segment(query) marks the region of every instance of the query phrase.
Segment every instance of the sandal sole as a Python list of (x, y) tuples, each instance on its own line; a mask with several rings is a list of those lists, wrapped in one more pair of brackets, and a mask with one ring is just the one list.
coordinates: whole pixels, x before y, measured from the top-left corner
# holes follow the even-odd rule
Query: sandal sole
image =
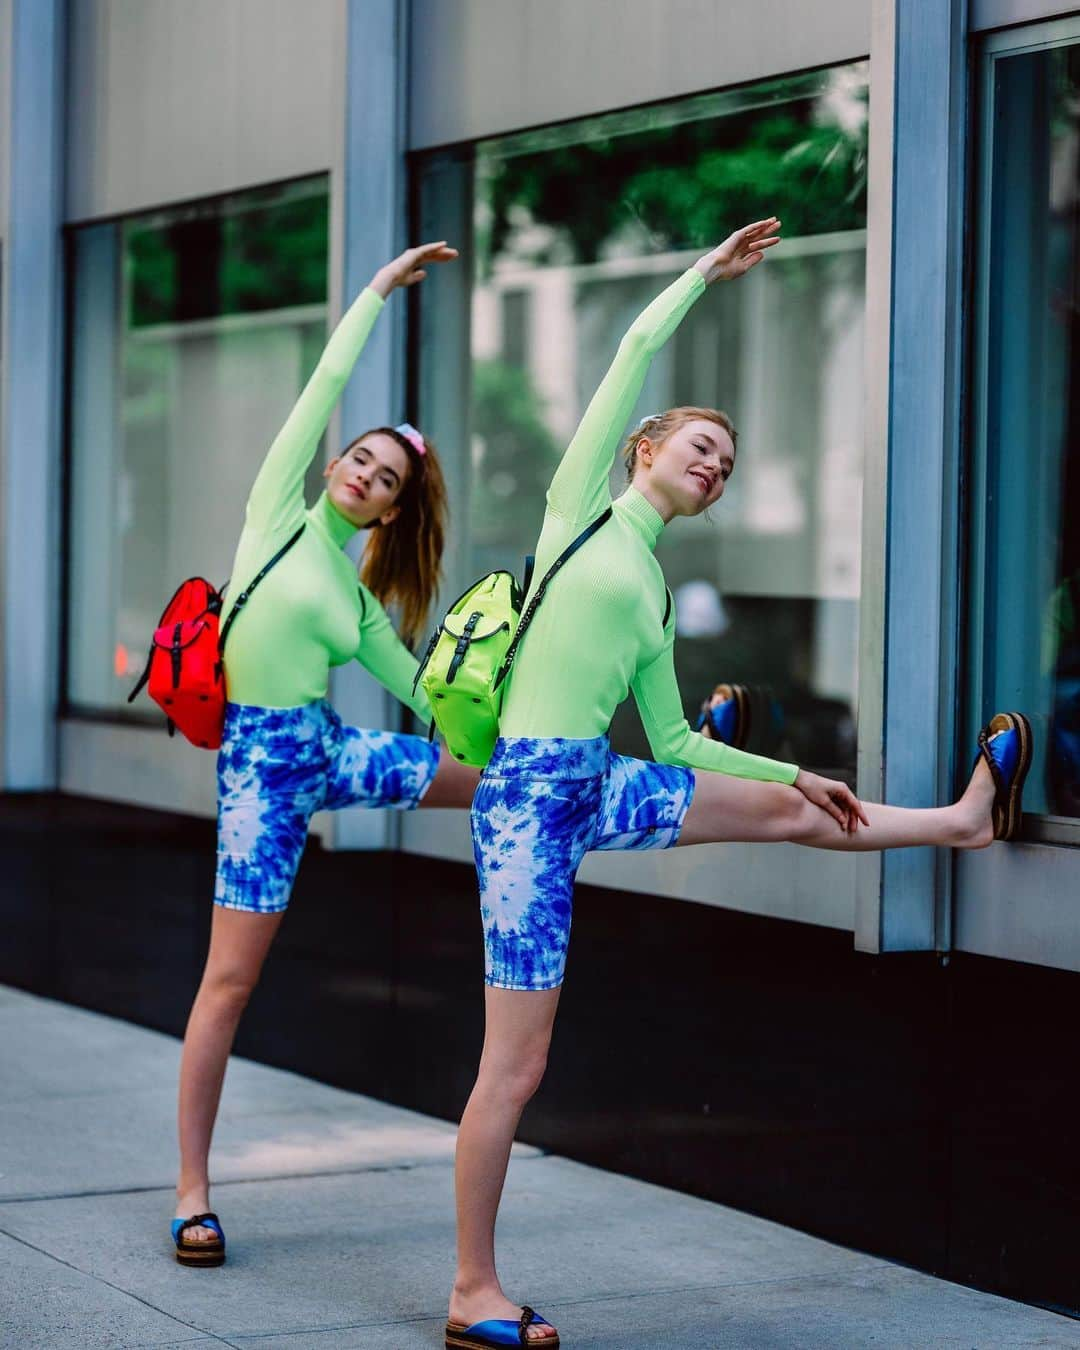
[(736, 749), (744, 749), (749, 739), (751, 724), (751, 707), (748, 689), (744, 686), (737, 684), (731, 686), (737, 709), (736, 727), (733, 745)]
[(226, 1258), (224, 1249), (218, 1249), (205, 1252), (192, 1251), (191, 1249), (176, 1249), (176, 1259), (179, 1264), (191, 1267), (197, 1267), (201, 1266), (214, 1267), (224, 1265)]
[[(995, 838), (1009, 842), (1019, 834), (1022, 823), (1022, 791), (1031, 764), (1033, 743), (1031, 728), (1027, 718), (1021, 713), (1007, 713), (1012, 729), (1016, 731), (1020, 749), (1018, 765), (1004, 802), (997, 808), (998, 819), (995, 823)], [(1002, 829), (998, 833), (998, 823)]]
[[(505, 1350), (492, 1342), (467, 1336), (465, 1326), (458, 1328), (447, 1324), (444, 1344), (447, 1350)], [(560, 1339), (557, 1333), (555, 1336), (539, 1339), (526, 1340), (525, 1345), (534, 1347), (538, 1350), (559, 1350)]]

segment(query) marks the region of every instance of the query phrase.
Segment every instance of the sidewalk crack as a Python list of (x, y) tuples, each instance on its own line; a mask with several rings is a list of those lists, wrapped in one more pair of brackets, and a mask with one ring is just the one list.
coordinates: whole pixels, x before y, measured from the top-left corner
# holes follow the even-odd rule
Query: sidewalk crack
[(198, 1333), (199, 1336), (214, 1339), (236, 1350), (240, 1348), (209, 1330), (187, 1321), (153, 1303), (128, 1289), (124, 1288), (101, 1276), (97, 1275), (14, 1233), (0, 1227), (0, 1235), (4, 1236), (16, 1243), (86, 1278), (102, 1285), (125, 1297), (134, 1301), (176, 1324)]

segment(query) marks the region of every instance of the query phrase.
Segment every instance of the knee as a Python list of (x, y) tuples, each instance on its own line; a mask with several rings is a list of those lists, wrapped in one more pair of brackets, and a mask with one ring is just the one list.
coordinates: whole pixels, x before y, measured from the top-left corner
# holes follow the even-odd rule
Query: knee
[(243, 969), (226, 967), (218, 969), (208, 969), (204, 976), (199, 992), (199, 999), (217, 1014), (223, 1016), (239, 1016), (245, 1008), (257, 982), (257, 974)]
[(522, 1107), (534, 1096), (543, 1079), (547, 1064), (547, 1044), (523, 1051), (513, 1062), (481, 1061), (479, 1080), (485, 1091), (498, 1097), (501, 1101)]

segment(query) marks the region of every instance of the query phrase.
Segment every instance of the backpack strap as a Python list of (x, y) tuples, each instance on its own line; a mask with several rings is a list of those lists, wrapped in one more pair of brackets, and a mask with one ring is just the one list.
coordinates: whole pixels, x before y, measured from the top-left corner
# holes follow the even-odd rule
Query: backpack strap
[(302, 524), (296, 531), (256, 575), (237, 599), (220, 634), (218, 647), (219, 655), (223, 654), (226, 641), (235, 619), (244, 607), (258, 585), (299, 539), (306, 525)]
[(514, 637), (507, 650), (501, 667), (492, 686), (493, 690), (497, 689), (509, 673), (520, 644), (551, 581), (569, 558), (611, 518), (613, 509), (609, 506), (601, 515), (588, 526), (565, 548), (546, 573), (521, 616)]

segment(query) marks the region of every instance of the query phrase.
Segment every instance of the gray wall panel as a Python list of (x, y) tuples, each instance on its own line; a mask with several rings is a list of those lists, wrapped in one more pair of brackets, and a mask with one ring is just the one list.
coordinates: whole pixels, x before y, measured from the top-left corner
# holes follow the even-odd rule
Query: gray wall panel
[(345, 0), (103, 0), (70, 0), (67, 220), (78, 220), (119, 213), (327, 169), (331, 164), (338, 127), (344, 68)]
[(797, 0), (596, 0), (414, 0), (411, 45), (412, 92), (410, 146), (420, 148), (474, 138), (864, 56), (869, 50), (871, 8), (867, 0), (832, 0), (825, 6)]
[(1060, 0), (970, 0), (969, 29), (977, 31), (1050, 18), (1077, 12), (1080, 8), (1076, 3), (1064, 3)]
[(1025, 842), (993, 845), (987, 850), (957, 856), (957, 884), (954, 946), (962, 951), (1080, 972), (1080, 926), (1077, 903), (1080, 892), (1080, 853), (1075, 849)]

